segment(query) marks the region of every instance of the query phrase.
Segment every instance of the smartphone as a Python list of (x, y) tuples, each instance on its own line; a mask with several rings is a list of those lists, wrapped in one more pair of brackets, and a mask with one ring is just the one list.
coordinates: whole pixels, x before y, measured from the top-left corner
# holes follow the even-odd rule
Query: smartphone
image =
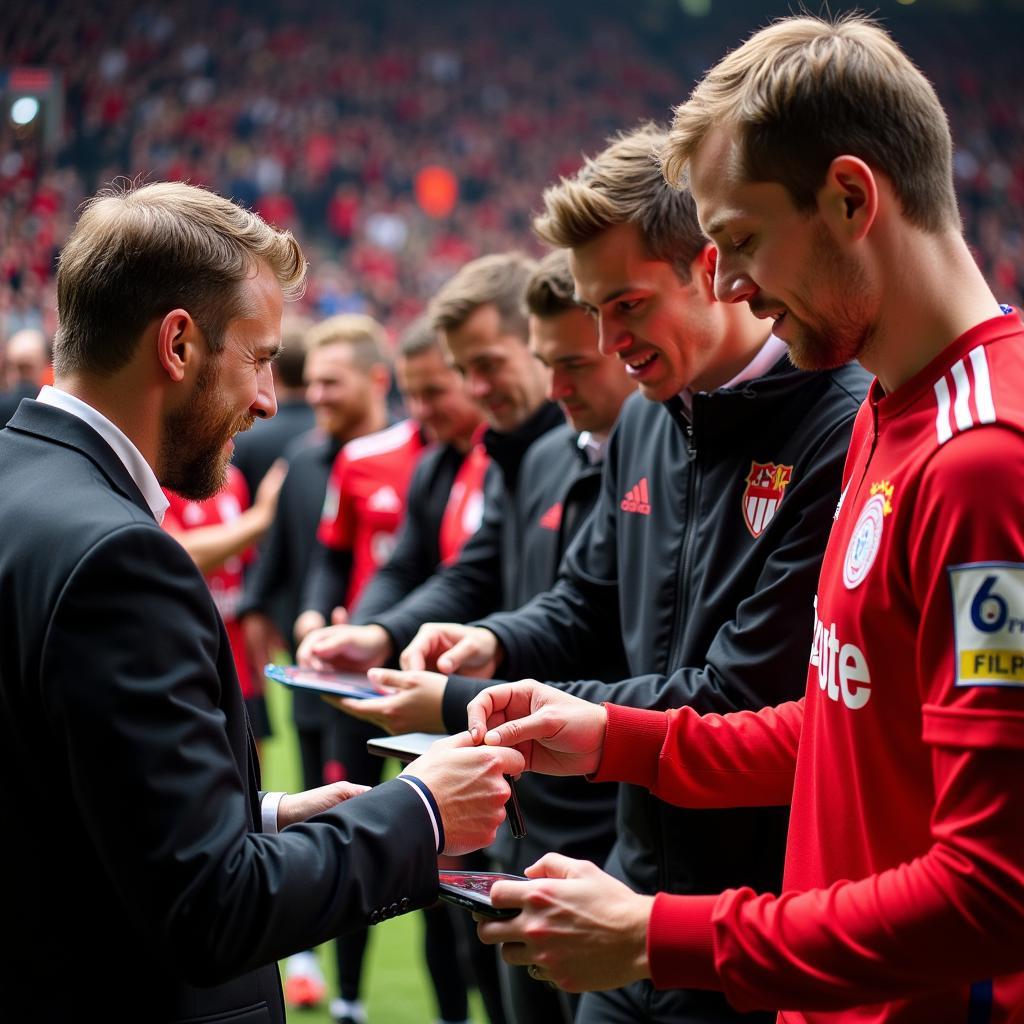
[(525, 881), (525, 876), (503, 873), (454, 870), (441, 870), (439, 874), (439, 898), (450, 903), (492, 919), (507, 919), (517, 916), (521, 911), (517, 908), (495, 908), (491, 902), (490, 891), (494, 882), (503, 879)]
[(307, 690), (335, 697), (358, 699), (380, 698), (383, 694), (371, 686), (365, 675), (324, 671), (296, 666), (281, 666), (269, 664), (264, 667), (265, 677), (294, 689)]
[[(441, 738), (443, 734), (409, 733), (372, 739), (367, 742), (367, 752), (384, 757), (393, 757), (404, 763), (408, 763), (425, 753), (435, 741)], [(510, 788), (510, 795), (506, 805), (506, 813), (511, 833), (514, 838), (523, 838), (526, 834), (526, 827), (513, 778), (505, 775)]]
[(393, 757), (403, 763), (408, 763), (426, 753), (435, 741), (442, 738), (444, 734), (411, 733), (392, 736), (382, 736), (367, 741), (367, 749), (369, 753), (384, 757)]

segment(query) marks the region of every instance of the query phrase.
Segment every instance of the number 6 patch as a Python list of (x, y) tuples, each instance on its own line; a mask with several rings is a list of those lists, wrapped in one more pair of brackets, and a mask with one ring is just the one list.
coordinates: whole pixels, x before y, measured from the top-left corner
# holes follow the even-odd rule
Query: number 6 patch
[(955, 686), (999, 686), (1024, 687), (1024, 564), (996, 562), (953, 566), (948, 569), (953, 601), (956, 660)]

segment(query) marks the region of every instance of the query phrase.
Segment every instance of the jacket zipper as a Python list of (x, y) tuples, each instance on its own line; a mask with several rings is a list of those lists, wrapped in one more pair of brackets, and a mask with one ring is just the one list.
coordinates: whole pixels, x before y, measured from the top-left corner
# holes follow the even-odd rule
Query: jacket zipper
[[(684, 426), (687, 449), (689, 474), (687, 484), (686, 523), (682, 539), (677, 587), (677, 596), (669, 660), (665, 667), (668, 674), (676, 669), (682, 638), (682, 619), (688, 595), (692, 558), (693, 539), (696, 532), (695, 516), (694, 512), (699, 483), (699, 467), (693, 417), (691, 413), (691, 418)], [(667, 824), (665, 818), (665, 805), (651, 796), (652, 808), (656, 817), (658, 836), (659, 889), (675, 892), (669, 869)]]

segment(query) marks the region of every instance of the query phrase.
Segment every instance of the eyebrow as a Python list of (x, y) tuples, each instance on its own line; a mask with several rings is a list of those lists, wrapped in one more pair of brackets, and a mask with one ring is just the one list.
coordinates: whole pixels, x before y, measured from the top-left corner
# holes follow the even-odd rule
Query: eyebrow
[[(598, 304), (602, 306), (614, 300), (631, 291), (635, 290), (635, 286), (627, 286), (618, 289), (606, 295)], [(576, 304), (586, 309), (593, 309), (598, 308), (583, 300), (576, 292), (573, 297)]]

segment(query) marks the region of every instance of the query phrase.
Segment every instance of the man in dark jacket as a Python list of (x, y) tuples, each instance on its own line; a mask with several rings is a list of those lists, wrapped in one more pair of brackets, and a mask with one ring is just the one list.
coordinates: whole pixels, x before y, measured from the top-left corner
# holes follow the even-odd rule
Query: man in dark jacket
[[(507, 498), (495, 497), (501, 516), (492, 515), (485, 527), (498, 535), (481, 543), (470, 541), (463, 556), (471, 572), (461, 573), (462, 561), (443, 573), (395, 616), (383, 604), (375, 614), (360, 609), (372, 622), (399, 622), (398, 629), (414, 630), (421, 615), (429, 613), (432, 600), (444, 600), (447, 593), (469, 611), (498, 602), (500, 607), (514, 609), (553, 584), (564, 551), (587, 518), (597, 498), (605, 443), (621, 408), (635, 388), (619, 362), (598, 352), (595, 326), (573, 299), (574, 286), (565, 251), (554, 251), (543, 260), (526, 287), (526, 305), (529, 312), (529, 344), (535, 358), (550, 370), (549, 397), (557, 400), (571, 422), (554, 428), (530, 446)], [(603, 864), (614, 839), (615, 789), (571, 780), (527, 776), (519, 783), (519, 799), (529, 827), (527, 836), (517, 842), (505, 828), (490, 851), (502, 871), (520, 872), (550, 848), (573, 850), (575, 856)], [(417, 730), (442, 731), (439, 696), (424, 689), (414, 707), (407, 706), (405, 692), (375, 700), (342, 704), (350, 713), (396, 731)], [(512, 1014), (518, 1022), (571, 1020), (572, 1001), (532, 982), (525, 971), (512, 971), (508, 979)], [(599, 678), (618, 679), (626, 669), (624, 657), (612, 642), (586, 670)], [(433, 705), (427, 720), (414, 720), (415, 706)]]
[[(628, 402), (610, 439), (597, 509), (567, 554), (557, 584), (516, 613), (491, 615), (477, 627), (428, 626), (406, 653), (406, 665), (508, 678), (579, 679), (579, 666), (600, 657), (611, 637), (622, 637), (632, 678), (609, 686), (597, 680), (555, 684), (587, 699), (658, 709), (688, 704), (703, 712), (757, 708), (796, 696), (811, 637), (811, 602), (835, 504), (849, 433), (868, 378), (854, 366), (818, 375), (793, 370), (781, 342), (744, 307), (716, 302), (713, 291), (714, 251), (700, 232), (690, 196), (667, 187), (652, 156), (664, 133), (648, 125), (621, 138), (583, 167), (577, 178), (548, 190), (536, 230), (547, 242), (569, 248), (578, 297), (598, 322), (602, 351), (618, 355), (643, 393)], [(619, 810), (619, 836), (607, 869), (637, 891), (711, 893), (735, 885), (778, 890), (787, 817), (781, 809), (684, 812), (635, 787), (623, 786)], [(617, 991), (584, 995), (577, 1020), (591, 1024), (629, 1020), (719, 1022), (737, 1018), (720, 995), (693, 991), (657, 992), (646, 981)], [(463, 706), (483, 684), (452, 678), (445, 689), (445, 709)]]

